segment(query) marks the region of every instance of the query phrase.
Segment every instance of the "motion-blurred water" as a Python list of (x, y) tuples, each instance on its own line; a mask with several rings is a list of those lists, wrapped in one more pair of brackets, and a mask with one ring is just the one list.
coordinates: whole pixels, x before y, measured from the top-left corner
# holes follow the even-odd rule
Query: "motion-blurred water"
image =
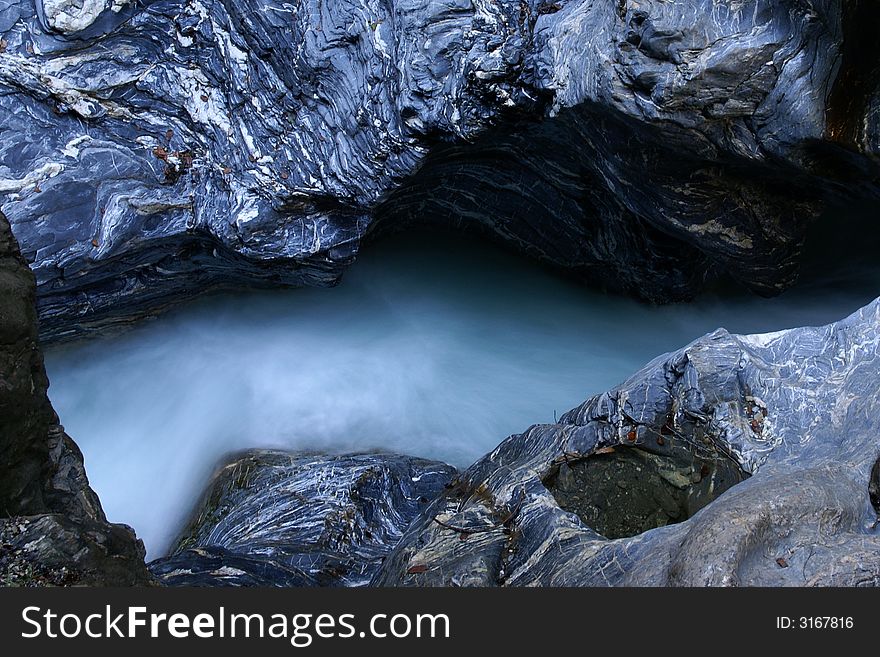
[(772, 301), (743, 294), (708, 295), (689, 305), (654, 307), (593, 292), (542, 270), (532, 263), (480, 244), (432, 235), (408, 235), (367, 247), (338, 288), (219, 294), (205, 298), (119, 336), (52, 349), (46, 353), (51, 398), (67, 430), (82, 448), (89, 476), (111, 520), (133, 525), (148, 547), (150, 559), (162, 555), (182, 525), (214, 468), (226, 453), (254, 446), (341, 452), (374, 449), (419, 455), (466, 466), (505, 438), (538, 422), (547, 422), (593, 394), (620, 382), (649, 360), (720, 326), (735, 332), (762, 332), (800, 325), (828, 323), (850, 313), (880, 293), (879, 271), (850, 261), (832, 271), (823, 265), (821, 252), (814, 259), (814, 271), (802, 285)]

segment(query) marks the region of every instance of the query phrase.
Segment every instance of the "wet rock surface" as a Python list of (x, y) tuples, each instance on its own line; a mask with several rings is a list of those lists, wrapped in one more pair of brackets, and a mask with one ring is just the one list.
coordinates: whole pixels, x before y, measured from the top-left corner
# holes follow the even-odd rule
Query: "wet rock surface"
[[(551, 425), (538, 425), (508, 439), (466, 471), (414, 521), (373, 582), (379, 585), (564, 585), (695, 585), (877, 585), (880, 581), (880, 544), (877, 531), (877, 421), (880, 398), (880, 301), (876, 301), (851, 316), (830, 326), (794, 329), (766, 335), (738, 336), (719, 330), (674, 353), (661, 356), (618, 387), (589, 400)], [(644, 491), (655, 499), (654, 511), (663, 511), (669, 477), (657, 477), (668, 454), (682, 445), (712, 450), (737, 464), (728, 474), (743, 472), (751, 475), (707, 503), (697, 495), (694, 515), (676, 524), (651, 528), (665, 523), (613, 506), (630, 502), (622, 495), (605, 496), (597, 505), (605, 480), (602, 467), (632, 468), (654, 458), (654, 474), (640, 480)], [(599, 489), (579, 491), (567, 482), (586, 478)], [(614, 539), (599, 533), (626, 534), (645, 526), (646, 532)], [(700, 465), (700, 482), (717, 476)], [(604, 459), (592, 472), (577, 469)], [(608, 458), (627, 453), (626, 463)]]
[(38, 344), (34, 278), (20, 254), (5, 217), (0, 212), (0, 418), (0, 586), (67, 585), (123, 585), (146, 584), (150, 578), (143, 563), (144, 549), (129, 527), (108, 523), (96, 495), (89, 486), (80, 451), (60, 425), (47, 396), (48, 385)]
[(255, 450), (235, 458), (215, 475), (201, 504), (168, 557), (150, 563), (150, 570), (163, 584), (199, 586), (359, 586), (367, 584), (410, 522), (443, 488), (457, 471), (449, 465), (409, 457), (377, 454), (330, 456)]
[(873, 12), (869, 0), (751, 0), (735, 3), (629, 0), (625, 2), (451, 2), (345, 0), (323, 3), (246, 0), (151, 0), (147, 2), (5, 0), (0, 17), (0, 202), (38, 275), (43, 335), (55, 339), (131, 320), (212, 287), (250, 285), (331, 285), (352, 261), (367, 233), (432, 223), (481, 233), (583, 279), (657, 301), (687, 298), (720, 272), (761, 293), (778, 292), (793, 281), (804, 230), (826, 197), (877, 196), (877, 65), (866, 29)]

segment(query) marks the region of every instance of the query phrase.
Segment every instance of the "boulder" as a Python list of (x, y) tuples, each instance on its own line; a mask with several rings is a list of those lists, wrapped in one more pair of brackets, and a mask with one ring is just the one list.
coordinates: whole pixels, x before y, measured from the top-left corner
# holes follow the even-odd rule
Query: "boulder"
[(235, 457), (215, 475), (203, 499), (169, 556), (150, 563), (150, 569), (161, 583), (172, 586), (361, 586), (368, 583), (410, 522), (431, 499), (435, 498), (457, 471), (446, 464), (403, 456), (376, 454), (336, 456), (256, 450)]

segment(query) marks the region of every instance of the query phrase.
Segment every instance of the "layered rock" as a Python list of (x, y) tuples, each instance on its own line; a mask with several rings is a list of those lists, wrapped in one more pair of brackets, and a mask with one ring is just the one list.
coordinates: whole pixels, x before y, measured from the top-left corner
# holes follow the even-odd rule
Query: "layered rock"
[(342, 0), (323, 2), (264, 0), (162, 0), (139, 4), (122, 1), (5, 0), (0, 21), (0, 189), (1, 203), (38, 275), (43, 333), (51, 339), (76, 334), (103, 323), (124, 322), (211, 287), (251, 284), (332, 285), (354, 257), (366, 233), (428, 223), (473, 229), (589, 281), (658, 301), (689, 297), (711, 276), (725, 272), (758, 292), (777, 292), (793, 280), (804, 230), (823, 199), (832, 195), (877, 196), (877, 64), (868, 27), (877, 13), (871, 0), (746, 0), (742, 2), (631, 0), (496, 1)]
[(216, 474), (194, 516), (168, 557), (150, 563), (150, 569), (161, 583), (172, 586), (362, 586), (369, 582), (412, 519), (442, 490), (456, 472), (450, 465), (408, 457), (377, 454), (330, 456), (255, 450), (235, 458)]
[(466, 471), (414, 521), (373, 582), (380, 585), (448, 586), (595, 585), (809, 585), (859, 586), (880, 584), (880, 536), (877, 529), (880, 506), (880, 442), (877, 437), (880, 407), (880, 300), (832, 326), (794, 329), (771, 334), (740, 336), (719, 330), (674, 353), (657, 358), (623, 384), (566, 413), (557, 424), (536, 426), (508, 439)]
[(108, 523), (96, 496), (89, 486), (83, 465), (82, 454), (60, 425), (47, 396), (48, 383), (38, 345), (34, 278), (20, 254), (6, 218), (0, 213), (0, 418), (0, 585), (130, 585), (148, 583), (150, 579), (143, 562), (145, 550), (130, 528)]

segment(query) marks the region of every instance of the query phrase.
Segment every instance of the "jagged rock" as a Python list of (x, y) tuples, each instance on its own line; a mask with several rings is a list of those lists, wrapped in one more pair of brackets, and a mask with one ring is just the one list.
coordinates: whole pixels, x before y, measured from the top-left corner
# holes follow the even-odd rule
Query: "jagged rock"
[[(719, 330), (674, 353), (659, 357), (620, 386), (593, 398), (561, 417), (558, 424), (535, 426), (507, 440), (464, 473), (414, 521), (373, 582), (380, 585), (692, 585), (820, 585), (855, 586), (880, 584), (880, 536), (877, 528), (880, 509), (880, 375), (880, 299), (840, 322), (819, 328), (800, 328), (762, 335), (738, 336)], [(616, 469), (612, 482), (602, 473), (612, 465)], [(610, 539), (596, 530), (610, 528), (617, 538)], [(658, 511), (652, 518), (638, 512), (642, 507)]]
[(77, 517), (66, 512), (0, 518), (0, 586), (132, 586), (149, 584), (151, 580), (144, 564), (144, 550), (136, 541), (132, 530), (124, 525), (114, 524), (92, 517)]
[(56, 419), (46, 394), (48, 383), (37, 341), (37, 324), (34, 277), (20, 253), (7, 221), (0, 212), (0, 320), (0, 415), (3, 419), (0, 429), (0, 491), (0, 510), (9, 515), (39, 512), (46, 510), (44, 495), (45, 468), (49, 462), (49, 445), (46, 439), (51, 426)]
[(82, 454), (60, 425), (47, 396), (48, 383), (38, 345), (34, 278), (20, 254), (6, 218), (0, 212), (0, 418), (0, 585), (86, 584), (121, 585), (143, 584), (151, 581), (143, 562), (145, 550), (129, 527), (108, 523), (96, 495), (89, 486), (83, 465)]
[(199, 508), (168, 557), (150, 563), (150, 570), (163, 584), (197, 586), (360, 586), (369, 582), (408, 524), (457, 472), (445, 464), (410, 457), (376, 454), (329, 456), (255, 450), (234, 459), (215, 475)]
[(741, 2), (634, 0), (493, 1), (479, 0), (336, 0), (320, 3), (272, 0), (87, 0), (5, 0), (0, 15), (0, 201), (38, 275), (42, 329), (48, 339), (77, 334), (103, 323), (123, 323), (211, 287), (251, 284), (332, 285), (354, 257), (368, 230), (383, 231), (424, 223), (474, 229), (584, 279), (659, 301), (686, 298), (721, 271), (759, 292), (776, 292), (793, 281), (803, 233), (823, 198), (844, 194), (877, 197), (878, 71), (871, 31), (880, 11), (872, 0), (745, 0)]

